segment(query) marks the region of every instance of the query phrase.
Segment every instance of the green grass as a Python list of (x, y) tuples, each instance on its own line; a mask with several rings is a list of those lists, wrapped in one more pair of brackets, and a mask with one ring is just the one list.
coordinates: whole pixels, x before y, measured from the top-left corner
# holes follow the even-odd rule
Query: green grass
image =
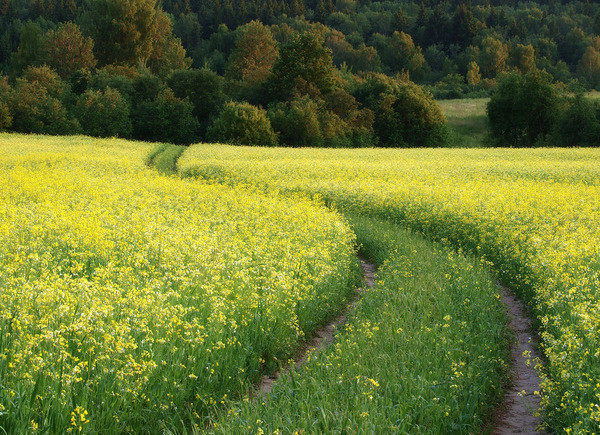
[(480, 264), (438, 244), (433, 244), (392, 224), (363, 217), (350, 216), (349, 221), (359, 240), (363, 254), (373, 258), (379, 266), (376, 288), (365, 292), (345, 327), (337, 336), (335, 344), (312, 356), (304, 366), (281, 379), (265, 399), (231, 403), (228, 410), (211, 430), (216, 433), (320, 433), (467, 433), (480, 430), (501, 393), (501, 387), (506, 380), (506, 368), (508, 359), (504, 312), (491, 276)]
[(480, 147), (485, 145), (488, 130), (486, 110), (486, 105), (490, 98), (481, 98), (477, 99), (465, 99), (445, 100), (437, 101), (448, 120), (451, 137), (450, 141), (452, 146), (459, 147)]
[(186, 146), (176, 145), (160, 144), (150, 152), (147, 158), (147, 164), (157, 169), (157, 171), (164, 175), (174, 174), (177, 170), (176, 165), (178, 159), (186, 149)]

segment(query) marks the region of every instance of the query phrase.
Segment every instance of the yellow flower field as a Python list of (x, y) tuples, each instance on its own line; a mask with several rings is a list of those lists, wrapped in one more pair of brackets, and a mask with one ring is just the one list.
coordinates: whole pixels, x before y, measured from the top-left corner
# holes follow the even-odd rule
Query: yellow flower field
[(492, 264), (500, 278), (520, 293), (532, 306), (540, 329), (544, 354), (543, 411), (545, 422), (553, 429), (580, 432), (595, 432), (600, 424), (600, 276), (600, 149), (477, 149), (347, 150), (250, 148), (198, 144), (185, 152), (178, 163), (181, 174), (201, 177), (227, 184), (251, 184), (269, 192), (288, 194), (297, 192), (324, 202), (343, 212), (357, 213), (398, 223), (483, 257)]
[(0, 139), (0, 427), (9, 434), (36, 431), (55, 433), (76, 432), (99, 433), (181, 431), (190, 429), (190, 422), (202, 426), (213, 408), (228, 397), (241, 395), (263, 374), (294, 351), (300, 341), (333, 315), (351, 294), (356, 274), (353, 233), (339, 215), (305, 201), (273, 199), (243, 189), (162, 176), (144, 164), (152, 145), (115, 140), (101, 140), (79, 137), (61, 138), (1, 134)]

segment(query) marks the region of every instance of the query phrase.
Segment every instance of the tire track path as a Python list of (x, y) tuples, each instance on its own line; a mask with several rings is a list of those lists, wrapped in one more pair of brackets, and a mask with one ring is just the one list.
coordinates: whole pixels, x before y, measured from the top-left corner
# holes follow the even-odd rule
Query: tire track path
[(294, 363), (282, 370), (276, 372), (270, 375), (265, 375), (256, 389), (257, 395), (265, 396), (271, 391), (275, 383), (283, 376), (287, 375), (292, 368), (300, 368), (306, 361), (309, 354), (322, 349), (332, 343), (336, 334), (341, 326), (346, 322), (348, 314), (352, 311), (360, 296), (361, 291), (374, 287), (376, 278), (376, 265), (364, 258), (360, 258), (361, 267), (363, 276), (363, 285), (355, 290), (355, 295), (347, 305), (343, 314), (334, 319), (315, 333), (314, 337), (301, 348), (294, 359)]
[(524, 303), (520, 300), (506, 287), (499, 285), (502, 303), (506, 306), (509, 317), (509, 327), (513, 333), (513, 343), (511, 347), (512, 373), (512, 384), (506, 392), (504, 399), (495, 416), (492, 434), (497, 435), (520, 434), (545, 434), (543, 430), (538, 430), (542, 422), (539, 413), (541, 399), (540, 393), (540, 379), (534, 367), (540, 359), (540, 355), (537, 350), (537, 339), (532, 329), (531, 320), (527, 315)]

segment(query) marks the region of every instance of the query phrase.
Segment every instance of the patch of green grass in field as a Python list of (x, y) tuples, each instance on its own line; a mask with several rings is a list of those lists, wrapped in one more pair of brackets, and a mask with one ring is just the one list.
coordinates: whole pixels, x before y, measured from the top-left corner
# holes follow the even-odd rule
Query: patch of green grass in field
[(444, 100), (438, 101), (443, 112), (447, 118), (451, 133), (450, 144), (455, 147), (479, 147), (484, 146), (488, 130), (486, 108), (489, 98), (481, 98), (477, 99), (464, 99)]
[(167, 145), (157, 152), (155, 152), (150, 162), (161, 174), (166, 175), (175, 174), (176, 170), (177, 170), (176, 165), (178, 159), (187, 147), (179, 145)]
[(588, 98), (595, 101), (600, 100), (600, 92), (596, 90), (591, 90), (593, 91), (589, 91), (586, 95)]

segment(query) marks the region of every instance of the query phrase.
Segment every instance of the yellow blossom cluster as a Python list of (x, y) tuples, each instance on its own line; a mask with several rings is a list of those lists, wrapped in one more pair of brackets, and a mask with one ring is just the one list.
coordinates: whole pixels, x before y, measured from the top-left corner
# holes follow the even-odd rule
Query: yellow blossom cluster
[(600, 149), (426, 149), (392, 150), (370, 149), (343, 150), (305, 149), (294, 150), (198, 145), (185, 152), (179, 163), (181, 173), (229, 184), (252, 184), (263, 190), (287, 194), (300, 192), (341, 210), (387, 220), (400, 224), (478, 255), (492, 266), (502, 280), (513, 287), (533, 308), (540, 328), (543, 350), (547, 361), (543, 366), (542, 400), (544, 421), (555, 430), (567, 429), (577, 432), (595, 432), (600, 424), (600, 264)]
[(152, 147), (148, 144), (78, 137), (60, 138), (1, 134), (0, 139), (0, 410), (0, 428), (7, 433), (46, 432), (135, 433), (185, 430), (192, 415), (200, 427), (215, 405), (229, 396), (238, 396), (263, 374), (291, 355), (301, 340), (334, 314), (350, 295), (355, 277), (354, 236), (339, 215), (305, 201), (277, 200), (249, 190), (162, 176), (143, 163)]

